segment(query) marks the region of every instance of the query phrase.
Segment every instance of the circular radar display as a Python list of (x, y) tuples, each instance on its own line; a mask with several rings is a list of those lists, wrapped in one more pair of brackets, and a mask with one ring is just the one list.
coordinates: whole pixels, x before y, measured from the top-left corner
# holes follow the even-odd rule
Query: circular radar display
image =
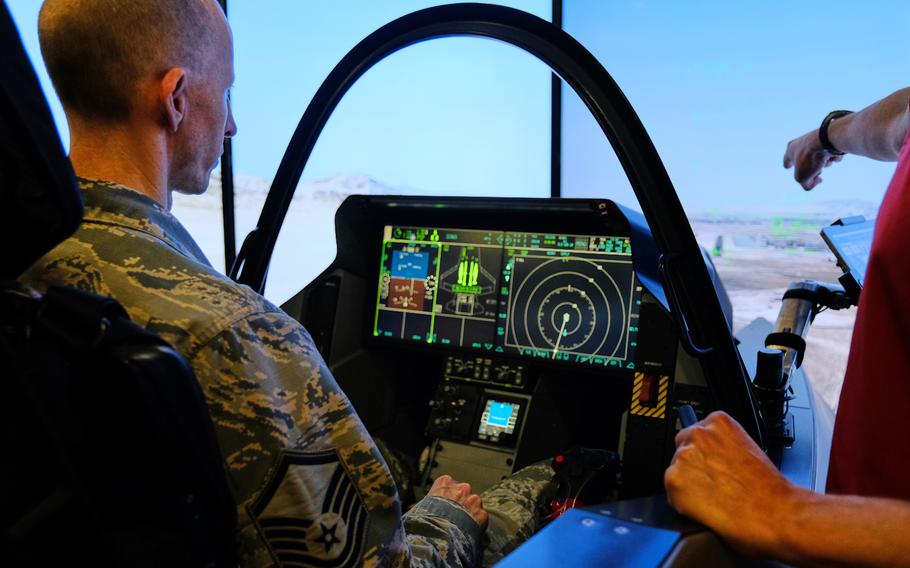
[(514, 257), (511, 273), (511, 293), (509, 299), (508, 345), (521, 351), (531, 349), (539, 356), (545, 353), (555, 359), (561, 354), (625, 359), (627, 355), (627, 335), (629, 307), (633, 276), (631, 263), (598, 261), (581, 258), (541, 258), (530, 256)]
[(586, 292), (578, 287), (569, 284), (546, 293), (537, 312), (537, 320), (538, 330), (549, 346), (566, 351), (574, 351), (588, 343), (594, 333), (597, 316), (595, 306)]

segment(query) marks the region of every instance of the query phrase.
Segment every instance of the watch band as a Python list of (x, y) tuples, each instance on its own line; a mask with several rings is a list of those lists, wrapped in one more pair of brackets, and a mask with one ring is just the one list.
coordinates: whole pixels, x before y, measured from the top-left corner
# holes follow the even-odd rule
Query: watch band
[(845, 152), (838, 150), (831, 142), (828, 136), (828, 129), (831, 122), (836, 119), (852, 113), (854, 111), (842, 110), (836, 110), (827, 114), (823, 120), (818, 130), (818, 136), (823, 149), (835, 155), (844, 155)]

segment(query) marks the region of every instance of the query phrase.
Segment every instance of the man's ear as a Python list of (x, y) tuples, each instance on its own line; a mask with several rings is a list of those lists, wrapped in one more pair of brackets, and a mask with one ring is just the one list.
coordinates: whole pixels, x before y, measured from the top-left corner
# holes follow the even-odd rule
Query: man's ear
[(165, 124), (169, 132), (175, 133), (186, 116), (188, 104), (187, 87), (187, 77), (186, 70), (182, 68), (171, 68), (164, 76), (159, 83), (160, 89), (159, 99), (162, 107)]

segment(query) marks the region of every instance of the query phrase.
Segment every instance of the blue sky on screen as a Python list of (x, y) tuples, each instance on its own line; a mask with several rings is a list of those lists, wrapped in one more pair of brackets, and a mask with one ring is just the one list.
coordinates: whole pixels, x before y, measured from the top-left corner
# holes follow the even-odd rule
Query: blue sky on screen
[[(436, 194), (549, 196), (550, 71), (542, 64), (513, 47), (488, 40), (469, 38), (448, 38), (410, 46), (379, 63), (354, 85), (329, 120), (302, 178), (314, 181), (338, 174), (366, 174), (392, 187), (407, 187)], [(228, 5), (236, 42), (236, 86), (233, 97), (242, 135), (235, 140), (238, 171), (271, 179), (298, 120), (313, 94), (338, 61), (363, 38), (382, 25), (409, 12), (443, 2), (411, 1), (305, 2), (286, 0), (265, 3), (236, 1)], [(550, 19), (550, 0), (519, 0), (505, 3)]]
[[(910, 6), (904, 2), (798, 1), (769, 0), (762, 2), (565, 0), (565, 27), (601, 59), (635, 106), (666, 164), (684, 204), (691, 209), (779, 208), (813, 199), (852, 198), (879, 201), (893, 167), (852, 158), (837, 167), (815, 193), (805, 195), (779, 165), (786, 141), (814, 127), (829, 109), (856, 109), (905, 85)], [(308, 181), (340, 174), (366, 174), (392, 187), (408, 187), (432, 193), (487, 195), (546, 195), (549, 190), (549, 73), (543, 65), (514, 48), (486, 40), (453, 38), (413, 46), (383, 61), (354, 86), (331, 119), (303, 176)], [(235, 32), (237, 80), (233, 96), (240, 133), (235, 142), (236, 172), (270, 180), (308, 100), (337, 61), (358, 41), (388, 20), (437, 2), (406, 0), (323, 2), (232, 0), (231, 17)], [(610, 197), (634, 206), (627, 184), (593, 123), (572, 96), (566, 96), (563, 182), (566, 195)], [(39, 0), (8, 1), (30, 53), (37, 57), (36, 18)], [(550, 0), (518, 0), (508, 3), (549, 19)], [(52, 101), (56, 117), (63, 118), (56, 101)]]
[[(910, 3), (888, 0), (865, 2), (834, 0), (775, 0), (736, 2), (719, 0), (641, 1), (564, 0), (564, 27), (599, 58), (633, 104), (660, 153), (684, 205), (690, 210), (762, 209), (784, 211), (791, 205), (830, 199), (858, 199), (879, 203), (894, 166), (850, 156), (823, 175), (824, 183), (812, 192), (805, 193), (792, 179), (792, 171), (781, 168), (787, 141), (814, 128), (831, 109), (858, 109), (910, 83), (907, 62), (910, 58)], [(600, 132), (573, 92), (564, 99), (563, 195), (573, 196), (607, 196), (626, 203), (634, 203), (627, 180)]]

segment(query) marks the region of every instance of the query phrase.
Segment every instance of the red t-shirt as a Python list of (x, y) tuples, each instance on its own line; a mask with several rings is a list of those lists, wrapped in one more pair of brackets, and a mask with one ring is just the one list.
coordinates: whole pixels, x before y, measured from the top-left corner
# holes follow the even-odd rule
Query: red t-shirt
[(836, 418), (827, 485), (828, 493), (890, 497), (910, 500), (910, 217), (910, 132), (901, 150), (897, 168), (878, 213), (870, 256), (854, 329), (847, 369)]

